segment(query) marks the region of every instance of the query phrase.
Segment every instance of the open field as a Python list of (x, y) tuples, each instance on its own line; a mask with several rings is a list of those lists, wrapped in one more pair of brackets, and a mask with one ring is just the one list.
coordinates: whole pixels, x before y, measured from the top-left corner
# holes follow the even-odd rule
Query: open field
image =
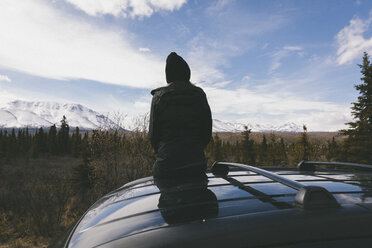
[(69, 181), (72, 175), (72, 168), (78, 164), (82, 159), (67, 157), (48, 157), (50, 158), (26, 159), (13, 159), (9, 161), (1, 163), (0, 180), (2, 183), (0, 185), (0, 215), (1, 219), (0, 230), (0, 247), (46, 247), (55, 233), (59, 233), (69, 225), (73, 219), (65, 215), (68, 213), (66, 210), (71, 192)]

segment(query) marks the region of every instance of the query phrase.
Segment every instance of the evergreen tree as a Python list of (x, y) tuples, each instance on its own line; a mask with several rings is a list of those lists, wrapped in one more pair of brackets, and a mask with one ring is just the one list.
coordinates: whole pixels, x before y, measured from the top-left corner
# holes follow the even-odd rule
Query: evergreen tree
[(338, 145), (336, 141), (334, 136), (331, 141), (327, 141), (325, 154), (327, 161), (331, 161), (332, 159), (336, 158), (337, 155), (339, 151), (338, 150)]
[(288, 165), (288, 158), (286, 148), (286, 144), (285, 146), (284, 139), (282, 138), (280, 139), (280, 143), (279, 147), (280, 146), (279, 150), (280, 152), (280, 158), (281, 162), (279, 162), (283, 165)]
[(260, 165), (267, 165), (268, 149), (267, 140), (265, 135), (263, 135), (262, 141), (259, 148), (259, 155), (258, 153), (259, 158), (258, 158)]
[(312, 146), (309, 140), (307, 133), (307, 128), (304, 124), (303, 127), (303, 131), (299, 137), (298, 138), (294, 146), (294, 152), (295, 162), (298, 162), (302, 160), (309, 160), (311, 156), (312, 150)]
[(3, 148), (5, 141), (6, 137), (4, 135), (2, 130), (0, 128), (0, 164), (1, 162), (1, 161), (4, 157), (5, 159), (5, 156)]
[(47, 132), (46, 134), (41, 126), (39, 129), (39, 139), (38, 144), (40, 153), (43, 154), (47, 153)]
[(82, 201), (84, 204), (87, 200), (87, 195), (86, 197), (87, 192), (91, 190), (96, 182), (96, 178), (95, 176), (94, 169), (90, 164), (91, 158), (91, 154), (88, 145), (88, 135), (86, 132), (82, 141), (83, 146), (82, 147), (82, 157), (83, 161), (77, 166), (73, 168), (72, 184), (75, 191), (75, 192), (79, 194), (82, 199)]
[(238, 139), (235, 143), (235, 145), (233, 147), (234, 152), (233, 156), (234, 162), (240, 163), (241, 161), (241, 142), (239, 142)]
[(69, 145), (69, 126), (68, 124), (65, 116), (64, 115), (61, 121), (61, 126), (57, 136), (58, 142), (59, 151), (58, 152), (59, 154), (64, 155), (68, 153), (69, 151), (70, 146)]
[(10, 158), (9, 155), (9, 148), (8, 143), (9, 143), (8, 141), (9, 139), (7, 130), (4, 130), (3, 135), (1, 147), (2, 149), (2, 157), (4, 160), (8, 160)]
[(31, 149), (33, 157), (38, 157), (39, 155), (44, 154), (47, 152), (47, 141), (46, 143), (47, 138), (45, 133), (44, 132), (42, 126), (37, 132), (36, 130), (34, 137), (33, 136), (32, 149)]
[(15, 130), (13, 127), (12, 130), (11, 135), (10, 135), (8, 144), (9, 148), (9, 156), (10, 158), (14, 158), (17, 155), (18, 151), (17, 140)]
[(245, 129), (242, 133), (243, 139), (241, 143), (241, 162), (244, 163), (251, 165), (255, 165), (256, 163), (256, 153), (254, 147), (254, 141), (250, 139), (251, 129), (248, 129), (248, 125), (243, 128)]
[(349, 129), (345, 130), (341, 130), (341, 133), (348, 136), (345, 141), (343, 150), (346, 154), (346, 158), (348, 161), (372, 164), (372, 66), (370, 62), (368, 54), (365, 51), (363, 58), (363, 62), (360, 66), (362, 75), (361, 84), (355, 85), (355, 87), (359, 92), (358, 101), (353, 103), (352, 110), (351, 112), (355, 121), (347, 123), (349, 125)]
[(29, 130), (27, 126), (25, 132), (25, 137), (24, 150), (27, 151), (28, 154), (30, 152), (31, 140), (32, 138), (29, 132)]
[(57, 136), (57, 130), (55, 124), (50, 127), (48, 135), (48, 144), (49, 152), (53, 155), (57, 155), (58, 151)]
[(73, 156), (75, 157), (79, 157), (81, 152), (81, 135), (78, 127), (76, 127), (75, 131), (72, 135), (71, 140), (72, 140), (71, 145), (71, 151)]

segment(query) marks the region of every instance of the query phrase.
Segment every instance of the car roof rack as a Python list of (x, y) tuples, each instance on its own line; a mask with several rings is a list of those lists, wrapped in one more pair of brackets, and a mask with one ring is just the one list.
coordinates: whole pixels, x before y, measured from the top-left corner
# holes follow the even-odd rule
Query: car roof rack
[(357, 163), (339, 162), (324, 162), (312, 161), (302, 160), (297, 166), (297, 168), (301, 171), (315, 171), (317, 165), (325, 165), (337, 167), (349, 167), (356, 168), (361, 169), (359, 168), (368, 169), (372, 169), (372, 165), (362, 164)]
[(244, 164), (228, 162), (221, 162), (217, 161), (212, 164), (211, 172), (215, 175), (223, 178), (227, 178), (229, 171), (229, 167), (236, 167), (248, 171), (254, 172), (258, 174), (266, 177), (276, 182), (278, 182), (294, 189), (298, 191), (295, 197), (294, 206), (305, 210), (326, 209), (333, 208), (337, 208), (341, 206), (339, 204), (332, 194), (322, 187), (318, 186), (307, 186), (296, 181), (283, 177), (279, 175), (266, 170)]

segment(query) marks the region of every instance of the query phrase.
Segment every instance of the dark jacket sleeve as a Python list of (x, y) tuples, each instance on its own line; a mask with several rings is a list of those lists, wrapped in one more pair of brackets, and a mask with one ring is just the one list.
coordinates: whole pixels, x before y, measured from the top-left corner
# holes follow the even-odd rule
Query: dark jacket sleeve
[(207, 146), (211, 139), (212, 133), (212, 119), (210, 107), (207, 100), (205, 93), (204, 92), (203, 107), (203, 113), (204, 111), (203, 117), (204, 115), (203, 125), (202, 136), (203, 134), (202, 140), (204, 148)]
[(159, 136), (157, 122), (156, 117), (157, 119), (156, 112), (156, 106), (157, 98), (158, 98), (155, 94), (152, 99), (150, 114), (149, 133), (149, 138), (154, 149), (156, 153), (157, 153), (159, 145)]

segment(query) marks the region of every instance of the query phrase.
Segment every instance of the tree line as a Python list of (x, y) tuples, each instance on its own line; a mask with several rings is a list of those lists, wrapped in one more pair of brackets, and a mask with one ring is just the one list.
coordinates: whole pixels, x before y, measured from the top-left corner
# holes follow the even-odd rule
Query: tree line
[(232, 143), (228, 141), (224, 141), (216, 133), (205, 150), (210, 162), (217, 161), (232, 161), (257, 166), (294, 166), (302, 160), (310, 160), (333, 161), (339, 160), (342, 157), (340, 153), (343, 145), (343, 141), (336, 141), (335, 137), (328, 139), (322, 137), (319, 139), (311, 141), (305, 125), (303, 125), (303, 132), (298, 134), (296, 138), (292, 141), (285, 141), (281, 134), (271, 133), (263, 133), (259, 141), (252, 140), (252, 131), (246, 127), (242, 133), (240, 139)]
[(47, 155), (61, 156), (70, 155), (75, 157), (79, 157), (83, 148), (87, 146), (88, 139), (88, 135), (87, 131), (83, 136), (77, 126), (75, 130), (70, 136), (70, 128), (64, 115), (57, 130), (55, 123), (46, 131), (42, 126), (33, 133), (30, 132), (28, 128), (20, 129), (17, 130), (13, 128), (9, 133), (8, 130), (0, 130), (0, 158), (7, 160), (18, 157), (35, 158)]
[[(251, 138), (252, 132), (247, 126), (237, 141), (233, 142), (225, 140), (217, 133), (213, 135), (211, 141), (207, 147), (205, 152), (210, 164), (214, 161), (233, 161), (258, 166), (285, 166), (294, 165), (302, 160), (315, 160), (334, 161), (339, 160), (357, 162), (366, 162), (362, 158), (358, 160), (351, 156), (349, 157), (345, 156), (345, 143), (349, 144), (350, 140), (340, 141), (336, 141), (335, 137), (328, 140), (324, 139), (317, 142), (311, 142), (305, 125), (303, 132), (298, 134), (298, 136), (293, 142), (285, 142), (283, 137), (279, 134), (271, 133), (263, 133), (261, 141), (255, 141)], [(28, 128), (15, 130), (14, 128), (10, 133), (6, 130), (0, 130), (0, 160), (5, 161), (15, 158), (44, 158), (50, 156), (70, 156), (83, 159), (83, 161), (89, 160), (92, 156), (96, 157), (109, 152), (119, 151), (121, 149), (128, 149), (132, 141), (132, 133), (116, 130), (103, 131), (97, 130), (81, 133), (78, 127), (71, 133), (66, 117), (64, 116), (59, 127), (53, 125), (46, 131), (41, 127), (32, 134), (28, 130)], [(148, 156), (154, 156), (152, 149), (147, 138), (143, 137), (143, 141), (150, 147), (148, 151)]]

